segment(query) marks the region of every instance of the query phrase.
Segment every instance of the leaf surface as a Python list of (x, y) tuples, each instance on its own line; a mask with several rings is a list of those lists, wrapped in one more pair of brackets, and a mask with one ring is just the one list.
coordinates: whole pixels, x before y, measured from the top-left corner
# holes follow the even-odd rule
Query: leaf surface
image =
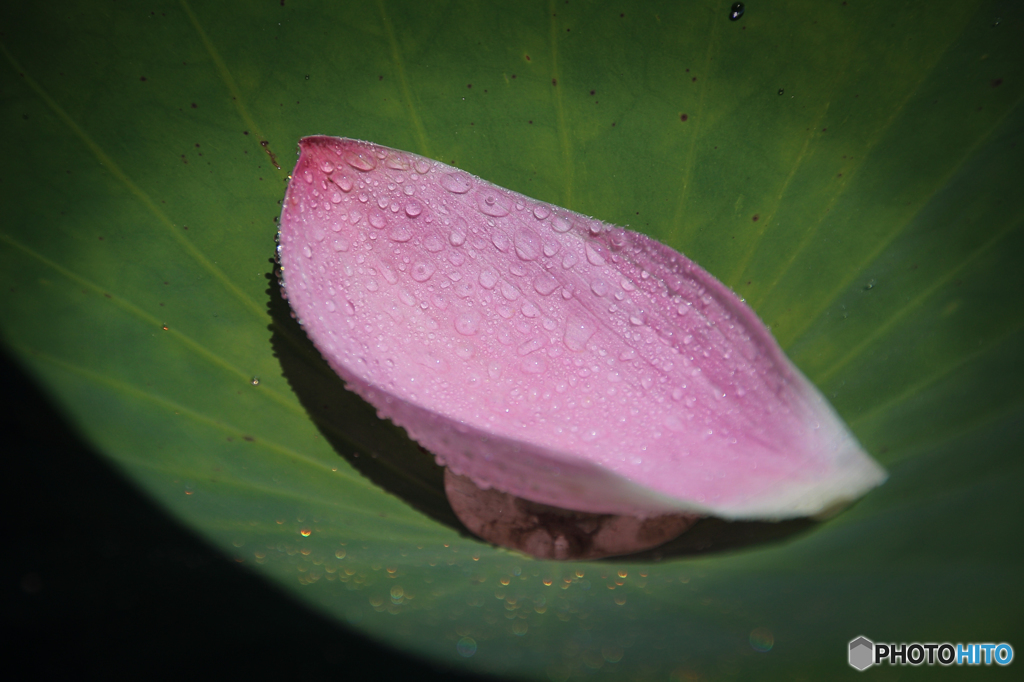
[[(3, 338), (93, 444), (168, 510), (227, 553), (344, 624), (431, 660), (472, 670), (556, 680), (600, 668), (627, 677), (835, 677), (853, 673), (844, 660), (846, 643), (860, 633), (876, 641), (1019, 641), (1019, 550), (1024, 299), (1021, 133), (1024, 58), (1019, 4), (996, 2), (751, 2), (736, 23), (720, 3), (374, 3), (159, 3), (144, 8), (79, 2), (5, 4), (0, 11), (0, 120), (9, 143), (0, 182), (6, 213), (0, 232), (0, 256), (8, 282), (0, 313)], [(300, 137), (318, 133), (366, 139), (440, 160), (514, 191), (647, 234), (690, 257), (749, 302), (790, 356), (891, 475), (888, 483), (831, 523), (795, 529), (780, 543), (740, 547), (752, 528), (694, 526), (663, 557), (568, 565), (537, 561), (477, 542), (461, 532), (445, 501), (440, 472), (405, 436), (344, 389), (290, 317), (271, 276), (276, 216)], [(763, 654), (749, 642), (757, 628), (772, 632), (774, 646)]]

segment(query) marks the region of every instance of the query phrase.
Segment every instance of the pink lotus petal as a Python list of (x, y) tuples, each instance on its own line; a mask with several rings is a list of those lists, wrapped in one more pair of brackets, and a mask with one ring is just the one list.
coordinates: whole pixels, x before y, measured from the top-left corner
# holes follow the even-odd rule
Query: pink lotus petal
[(684, 256), (650, 238), (503, 189), (445, 164), (373, 144), (333, 137), (309, 137), (300, 141), (301, 153), (285, 198), (279, 250), (287, 296), (311, 340), (347, 384), (452, 470), (478, 484), (541, 503), (588, 512), (642, 516), (688, 511), (734, 519), (777, 519), (822, 513), (858, 497), (884, 480), (886, 474), (862, 449), (816, 388), (791, 364), (757, 316), (734, 293)]

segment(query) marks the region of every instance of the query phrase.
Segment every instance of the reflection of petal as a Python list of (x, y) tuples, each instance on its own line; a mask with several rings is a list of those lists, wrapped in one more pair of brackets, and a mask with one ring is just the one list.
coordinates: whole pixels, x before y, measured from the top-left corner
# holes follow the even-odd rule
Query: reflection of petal
[[(817, 390), (790, 363), (756, 315), (735, 294), (683, 255), (642, 235), (534, 201), (437, 162), (371, 144), (336, 138), (306, 137), (284, 204), (279, 249), (289, 301), (313, 342), (350, 386), (460, 475), (534, 502), (590, 512), (644, 517), (673, 512), (711, 514), (734, 519), (783, 518), (817, 514), (852, 500), (884, 480), (884, 472), (861, 448)], [(390, 229), (379, 229), (359, 218), (378, 211)]]
[(673, 514), (649, 517), (645, 519), (629, 516), (570, 511), (530, 501), (493, 489), (481, 490), (468, 478), (456, 475), (445, 469), (445, 490), (455, 513), (470, 531), (487, 541), (543, 559), (571, 560), (594, 559), (635, 553), (656, 547), (676, 537), (689, 528), (699, 517), (695, 515)]

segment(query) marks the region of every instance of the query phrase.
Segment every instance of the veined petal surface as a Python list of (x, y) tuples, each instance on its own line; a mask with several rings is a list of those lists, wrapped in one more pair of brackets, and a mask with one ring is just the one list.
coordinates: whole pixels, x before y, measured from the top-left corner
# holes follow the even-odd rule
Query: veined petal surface
[(733, 519), (776, 519), (819, 514), (856, 498), (885, 479), (884, 471), (867, 455), (818, 391), (785, 356), (766, 327), (736, 294), (682, 254), (643, 235), (506, 190), (450, 166), (417, 155), (347, 138), (305, 137), (283, 208), (279, 250), (287, 298), (311, 339), (346, 384), (437, 456), (439, 462), (479, 484), (541, 503), (590, 512), (642, 516), (670, 512), (700, 512)]

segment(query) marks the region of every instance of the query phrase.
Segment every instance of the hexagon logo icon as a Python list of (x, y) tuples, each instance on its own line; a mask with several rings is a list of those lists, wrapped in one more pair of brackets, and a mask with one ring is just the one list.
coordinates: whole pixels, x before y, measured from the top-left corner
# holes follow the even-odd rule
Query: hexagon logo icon
[(873, 642), (862, 636), (860, 636), (849, 642), (849, 665), (861, 672), (873, 664), (873, 652), (874, 646)]

